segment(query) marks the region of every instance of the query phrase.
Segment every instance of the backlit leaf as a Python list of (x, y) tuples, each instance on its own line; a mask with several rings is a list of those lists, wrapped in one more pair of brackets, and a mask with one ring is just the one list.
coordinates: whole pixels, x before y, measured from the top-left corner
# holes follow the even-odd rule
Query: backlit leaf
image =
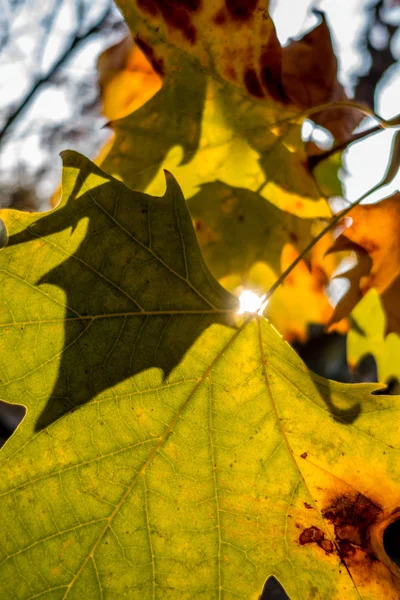
[[(346, 93), (337, 78), (337, 60), (333, 50), (329, 28), (322, 12), (322, 22), (300, 40), (293, 41), (282, 50), (282, 72), (283, 84), (285, 91), (294, 104), (305, 108), (322, 104), (347, 100)], [(360, 112), (347, 107), (336, 107), (312, 114), (312, 120), (332, 133), (337, 142), (346, 140), (360, 121)]]
[(161, 88), (161, 81), (160, 76), (155, 69), (157, 65), (152, 66), (138, 46), (133, 43), (131, 37), (125, 37), (122, 41), (108, 49), (100, 56), (98, 64), (99, 76), (99, 83), (101, 91), (102, 105), (102, 112), (109, 120), (115, 120), (123, 117), (138, 109), (150, 99)]
[[(234, 188), (218, 182), (203, 185), (198, 193), (187, 201), (194, 224), (198, 240), (207, 264), (213, 274), (229, 290), (239, 293), (244, 289), (251, 289), (261, 296), (267, 292), (280, 275), (319, 232), (318, 224), (315, 219), (303, 219), (281, 210), (264, 200), (260, 195), (241, 188)], [(281, 334), (288, 340), (306, 340), (309, 323), (327, 324), (332, 316), (333, 310), (325, 290), (330, 277), (338, 262), (337, 255), (324, 256), (333, 241), (329, 234), (318, 243), (307, 258), (300, 263), (273, 296), (268, 307), (268, 317)], [(337, 326), (342, 332), (346, 327), (345, 322)]]
[[(237, 2), (201, 3), (125, 1), (120, 4), (134, 37), (152, 61), (160, 65), (165, 74), (164, 87), (148, 106), (114, 123), (115, 142), (103, 164), (104, 169), (133, 187), (159, 194), (163, 184), (159, 176), (163, 167), (173, 171), (180, 181), (187, 197), (192, 196), (200, 185), (218, 179), (229, 185), (241, 187), (260, 192), (265, 198), (280, 208), (300, 216), (329, 216), (329, 209), (309, 169), (301, 137), (302, 112), (306, 108), (344, 98), (344, 93), (336, 78), (337, 65), (325, 20), (313, 32), (283, 49), (279, 45), (265, 2)], [(315, 119), (326, 116), (337, 129), (337, 113), (327, 110), (320, 113)], [(348, 119), (341, 119), (341, 124), (351, 130), (356, 123), (350, 109)], [(315, 58), (322, 54), (328, 61), (329, 67)]]
[(266, 578), (274, 574), (292, 599), (351, 600), (398, 599), (400, 591), (399, 571), (384, 551), (382, 537), (386, 525), (397, 518), (400, 497), (398, 397), (371, 394), (379, 385), (342, 385), (313, 375), (267, 321), (258, 315), (236, 318), (237, 301), (210, 276), (200, 253), (182, 194), (174, 179), (168, 175), (165, 195), (160, 199), (132, 191), (78, 155), (66, 152), (62, 203), (48, 215), (3, 211), (10, 244), (0, 251), (1, 295), (1, 398), (27, 407), (26, 419), (1, 451), (0, 599), (26, 600), (34, 598), (74, 600), (208, 598), (259, 598)]
[(350, 280), (350, 289), (339, 304), (335, 313), (335, 318), (346, 316), (354, 307), (364, 294), (373, 288), (380, 294), (382, 305), (386, 314), (387, 326), (387, 332), (393, 331), (400, 334), (400, 305), (398, 301), (400, 288), (400, 239), (398, 234), (400, 221), (400, 194), (398, 193), (377, 203), (363, 206), (357, 206), (350, 212), (352, 223), (336, 241), (332, 250), (352, 250), (356, 253), (358, 260), (358, 265), (349, 272), (342, 275)]
[(214, 276), (220, 278), (235, 274), (245, 278), (252, 265), (256, 262), (263, 261), (268, 263), (277, 276), (280, 272), (281, 253), (285, 244), (292, 243), (300, 252), (311, 241), (314, 219), (303, 219), (284, 211), (265, 201), (260, 195), (241, 188), (232, 187), (217, 181), (203, 185), (198, 193), (187, 201), (188, 207), (193, 220), (199, 243), (206, 261)]
[(376, 361), (379, 381), (386, 382), (394, 378), (400, 381), (400, 365), (399, 361), (400, 351), (400, 336), (395, 333), (386, 334), (386, 316), (379, 296), (376, 291), (372, 289), (365, 295), (352, 312), (352, 318), (353, 324), (348, 334), (347, 347), (347, 356), (350, 367), (355, 367), (366, 355), (371, 354)]

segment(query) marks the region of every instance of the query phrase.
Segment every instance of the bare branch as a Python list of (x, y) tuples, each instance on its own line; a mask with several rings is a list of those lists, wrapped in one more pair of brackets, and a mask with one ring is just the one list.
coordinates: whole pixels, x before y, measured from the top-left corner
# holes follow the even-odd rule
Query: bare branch
[(83, 34), (80, 35), (77, 31), (70, 45), (59, 58), (47, 74), (36, 82), (28, 94), (16, 110), (10, 114), (0, 134), (0, 142), (2, 141), (10, 128), (25, 110), (41, 86), (49, 81), (63, 64), (67, 61), (71, 54), (83, 41), (87, 40), (90, 36), (99, 32), (104, 22), (111, 12), (111, 3), (108, 3), (107, 7), (98, 20), (90, 29)]
[(381, 131), (384, 127), (380, 124), (378, 124), (368, 129), (353, 135), (348, 139), (340, 143), (335, 145), (330, 149), (326, 151), (316, 155), (312, 155), (308, 157), (308, 167), (312, 170), (321, 162), (325, 160), (337, 152), (341, 151), (347, 148), (350, 144), (354, 142), (362, 139), (372, 134)]

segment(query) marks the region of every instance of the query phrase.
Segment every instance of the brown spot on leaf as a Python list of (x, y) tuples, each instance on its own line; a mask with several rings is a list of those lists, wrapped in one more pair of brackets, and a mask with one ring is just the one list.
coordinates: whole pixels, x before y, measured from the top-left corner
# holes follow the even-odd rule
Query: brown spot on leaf
[(228, 65), (224, 70), (224, 72), (223, 73), (226, 78), (227, 79), (232, 81), (235, 82), (237, 81), (237, 76), (236, 71), (233, 67)]
[(326, 551), (325, 552), (329, 554), (333, 552), (334, 548), (334, 547), (333, 543), (329, 540), (323, 539), (325, 540), (322, 540), (320, 544), (319, 544), (322, 549)]
[(259, 0), (225, 0), (225, 5), (232, 19), (241, 21), (245, 21), (249, 20), (252, 16), (258, 4)]
[(319, 543), (324, 539), (325, 535), (320, 529), (314, 526), (304, 529), (300, 535), (299, 540), (300, 544), (303, 545), (314, 542)]
[(338, 541), (339, 554), (342, 559), (347, 558), (353, 557), (354, 556), (356, 552), (356, 548), (347, 540), (340, 540), (342, 541)]
[(304, 504), (305, 508), (310, 509), (314, 508), (308, 503), (306, 502), (302, 503)]
[[(186, 8), (188, 10), (194, 12), (198, 11), (200, 8), (202, 3), (201, 0), (175, 0), (175, 3)], [(163, 1), (165, 0), (160, 0)]]
[(144, 12), (154, 17), (161, 15), (167, 25), (174, 29), (179, 30), (186, 38), (190, 43), (194, 44), (196, 40), (196, 30), (192, 22), (192, 14), (200, 9), (201, 5), (201, 0), (138, 0), (138, 7)]
[(356, 555), (357, 551), (362, 551), (364, 557), (368, 558), (368, 562), (375, 561), (376, 556), (370, 544), (371, 534), (371, 529), (382, 513), (382, 509), (368, 498), (359, 492), (355, 494), (344, 494), (334, 499), (327, 508), (323, 509), (322, 514), (324, 518), (334, 525), (334, 530), (338, 548), (339, 554), (342, 559), (350, 559)]
[(382, 509), (361, 493), (353, 495), (343, 495), (338, 497), (326, 508), (322, 511), (323, 517), (332, 523), (335, 529), (335, 534), (339, 540), (347, 540), (360, 546), (365, 547), (368, 545), (371, 526), (375, 523), (382, 511)]
[(271, 97), (277, 101), (285, 104), (289, 102), (289, 100), (283, 87), (282, 78), (282, 49), (276, 36), (275, 35), (271, 35), (268, 41), (263, 47), (260, 57), (260, 67), (262, 83), (265, 88)]
[(215, 24), (218, 26), (222, 26), (226, 23), (227, 19), (227, 15), (224, 9), (221, 9), (215, 14), (213, 19)]
[(159, 11), (158, 1), (156, 0), (138, 0), (138, 7), (145, 12), (153, 16), (157, 15)]
[(268, 66), (262, 68), (262, 79), (265, 86), (268, 92), (272, 98), (279, 102), (286, 103), (287, 101), (286, 95), (280, 80), (276, 78), (275, 74)]
[(369, 254), (371, 254), (380, 250), (380, 245), (370, 239), (362, 239), (357, 243)]
[(296, 233), (292, 232), (290, 232), (289, 235), (290, 238), (293, 243), (297, 243), (298, 241), (298, 235)]
[(244, 81), (247, 91), (253, 96), (259, 98), (263, 98), (265, 95), (258, 77), (256, 71), (253, 69), (248, 69), (245, 73), (244, 77)]
[(308, 455), (308, 454), (307, 452), (303, 452), (300, 456), (302, 457), (300, 458), (306, 459)]
[(299, 537), (299, 541), (300, 545), (303, 545), (311, 543), (316, 543), (320, 547), (327, 553), (329, 554), (333, 552), (334, 547), (332, 542), (325, 539), (325, 533), (316, 526), (312, 526), (303, 530)]
[(155, 72), (162, 77), (166, 75), (165, 70), (164, 62), (162, 58), (157, 58), (152, 47), (140, 37), (136, 35), (135, 40), (136, 44), (149, 60)]

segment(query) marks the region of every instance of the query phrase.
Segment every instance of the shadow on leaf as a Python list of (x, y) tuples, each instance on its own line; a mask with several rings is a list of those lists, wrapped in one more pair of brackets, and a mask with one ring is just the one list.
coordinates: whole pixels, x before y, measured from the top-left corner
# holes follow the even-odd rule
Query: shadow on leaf
[[(233, 326), (232, 313), (237, 309), (237, 300), (216, 283), (210, 274), (202, 258), (181, 191), (173, 177), (167, 174), (167, 191), (161, 199), (133, 191), (106, 175), (85, 158), (73, 152), (63, 154), (65, 170), (63, 184), (65, 201), (54, 211), (38, 218), (33, 224), (19, 233), (9, 237), (8, 247), (25, 244), (28, 252), (30, 242), (40, 239), (54, 248), (57, 266), (43, 273), (35, 283), (38, 287), (47, 284), (61, 288), (65, 294), (65, 334), (58, 375), (49, 400), (37, 421), (36, 430), (41, 430), (75, 408), (87, 402), (105, 390), (134, 375), (151, 368), (162, 369), (165, 379), (179, 363), (186, 352), (206, 328), (215, 323)], [(68, 248), (74, 235), (80, 236), (80, 243), (73, 253), (69, 254)], [(78, 224), (84, 218), (88, 219), (87, 231), (82, 234)], [(56, 235), (68, 228), (73, 229), (70, 237)], [(43, 314), (43, 320), (52, 318), (51, 314)]]

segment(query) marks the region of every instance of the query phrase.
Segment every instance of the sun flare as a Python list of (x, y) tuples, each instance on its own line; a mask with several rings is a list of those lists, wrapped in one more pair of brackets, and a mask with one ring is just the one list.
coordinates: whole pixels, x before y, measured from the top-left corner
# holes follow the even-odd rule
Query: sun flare
[(241, 292), (239, 298), (240, 306), (237, 314), (252, 313), (256, 313), (262, 315), (268, 302), (266, 299), (266, 294), (259, 296), (256, 292), (249, 290), (245, 290)]

